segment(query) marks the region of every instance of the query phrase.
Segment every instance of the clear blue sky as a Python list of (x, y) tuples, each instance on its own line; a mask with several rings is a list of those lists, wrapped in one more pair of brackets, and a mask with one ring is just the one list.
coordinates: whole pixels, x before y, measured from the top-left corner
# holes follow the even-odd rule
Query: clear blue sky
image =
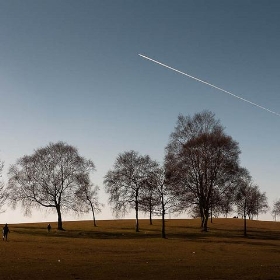
[[(249, 170), (256, 184), (268, 195), (270, 206), (275, 199), (280, 197), (280, 166), (279, 162), (280, 118), (221, 92), (150, 62), (137, 55), (141, 53), (227, 90), (277, 112), (280, 112), (280, 51), (280, 1), (238, 0), (231, 1), (217, 0), (181, 0), (168, 1), (145, 0), (141, 1), (123, 0), (47, 0), (0, 0), (0, 7), (0, 159), (5, 161), (5, 170), (19, 158), (50, 142), (63, 141), (78, 148), (81, 155), (94, 161), (97, 169), (92, 180), (102, 188), (103, 176), (112, 166), (118, 153), (132, 149), (163, 162), (164, 150), (179, 114), (190, 115), (206, 109), (212, 111), (226, 128), (226, 132), (238, 141), (242, 151), (241, 164)], [(29, 218), (24, 218), (19, 211), (9, 210), (0, 216), (0, 223), (51, 220), (56, 220), (56, 215), (35, 213)], [(108, 206), (97, 219), (113, 218)], [(107, 204), (107, 195), (102, 190), (100, 200)], [(75, 219), (68, 214), (64, 219)], [(272, 219), (268, 213), (264, 218)], [(91, 215), (80, 217), (86, 219)]]

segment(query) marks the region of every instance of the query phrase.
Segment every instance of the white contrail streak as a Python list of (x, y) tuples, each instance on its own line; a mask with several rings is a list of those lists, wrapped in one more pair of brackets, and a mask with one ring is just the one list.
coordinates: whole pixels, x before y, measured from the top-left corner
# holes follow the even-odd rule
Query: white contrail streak
[(228, 91), (214, 85), (200, 79), (183, 72), (169, 66), (160, 62), (150, 58), (141, 54), (138, 55), (141, 56), (141, 57), (151, 61), (162, 66), (174, 71), (190, 78), (207, 85), (212, 87), (216, 89), (226, 93), (234, 97), (250, 104), (255, 106), (259, 108), (267, 111), (278, 116), (280, 116), (280, 114), (262, 106), (248, 100), (234, 94)]

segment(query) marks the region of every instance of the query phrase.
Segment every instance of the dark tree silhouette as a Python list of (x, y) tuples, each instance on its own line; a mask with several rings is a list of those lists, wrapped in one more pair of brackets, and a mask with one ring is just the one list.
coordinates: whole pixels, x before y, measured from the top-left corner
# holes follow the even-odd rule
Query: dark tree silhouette
[(252, 187), (250, 186), (251, 182), (251, 177), (246, 169), (243, 169), (243, 173), (240, 177), (240, 181), (238, 189), (236, 196), (236, 202), (238, 213), (241, 214), (244, 222), (243, 233), (246, 238), (247, 235), (247, 217), (248, 205), (249, 203), (252, 190)]
[(139, 200), (139, 207), (140, 211), (144, 212), (149, 214), (149, 222), (151, 226), (153, 224), (152, 219), (153, 214), (155, 214), (156, 209), (160, 203), (160, 198), (158, 197), (157, 190), (157, 186), (151, 182), (154, 182), (154, 178), (150, 177), (145, 181), (144, 181), (142, 187)]
[(280, 199), (277, 200), (273, 202), (273, 206), (272, 211), (271, 211), (275, 221), (277, 220), (277, 216), (280, 215)]
[(247, 216), (250, 220), (255, 215), (261, 212), (266, 212), (268, 208), (267, 199), (265, 193), (261, 193), (258, 186), (257, 186), (252, 183), (252, 179), (247, 170), (243, 168), (243, 173), (240, 177), (240, 181), (238, 189), (236, 195), (236, 204), (238, 213), (242, 216), (244, 222), (244, 226), (243, 230), (244, 236), (247, 236)]
[(109, 195), (109, 203), (113, 206), (112, 209), (116, 216), (125, 215), (131, 208), (135, 208), (136, 223), (135, 228), (137, 233), (139, 230), (139, 213), (140, 209), (139, 206), (141, 197), (141, 193), (149, 175), (150, 170), (155, 166), (156, 166), (156, 162), (152, 161), (149, 156), (140, 156), (137, 152), (133, 151), (129, 151), (118, 155), (114, 165), (113, 170), (109, 170), (105, 176), (104, 180), (105, 190)]
[(151, 174), (150, 181), (149, 181), (151, 185), (153, 185), (155, 201), (157, 202), (155, 205), (155, 209), (154, 211), (156, 215), (160, 215), (161, 217), (162, 224), (161, 231), (162, 238), (166, 238), (165, 221), (165, 217), (168, 211), (170, 214), (171, 212), (176, 211), (176, 199), (174, 196), (174, 194), (170, 188), (170, 186), (167, 182), (166, 175), (166, 171), (164, 167), (162, 167), (158, 166)]
[(239, 169), (239, 157), (240, 151), (237, 143), (229, 136), (225, 134), (224, 129), (214, 117), (214, 114), (208, 111), (203, 112), (196, 114), (192, 117), (188, 116), (184, 117), (180, 114), (175, 131), (171, 135), (170, 141), (166, 149), (167, 153), (165, 160), (166, 167), (170, 184), (173, 184), (177, 197), (182, 208), (189, 207), (189, 203), (196, 204), (199, 208), (201, 220), (202, 230), (207, 231), (207, 224), (211, 209), (216, 199), (212, 199), (214, 194), (219, 197), (230, 186), (229, 182), (233, 181)]
[[(0, 182), (0, 213), (6, 212), (5, 211), (5, 209), (3, 208), (8, 198), (8, 194), (7, 190), (3, 181), (1, 180)], [(2, 173), (4, 165), (4, 162), (0, 161), (0, 179), (3, 179), (2, 178)]]
[(63, 231), (62, 220), (62, 211), (72, 210), (76, 191), (79, 189), (81, 180), (89, 180), (89, 173), (95, 169), (93, 162), (82, 157), (78, 154), (78, 150), (74, 147), (63, 142), (51, 143), (45, 147), (37, 149), (31, 156), (26, 155), (19, 159), (16, 164), (11, 166), (9, 170), (9, 180), (8, 184), (9, 200), (14, 208), (20, 202), (23, 209), (25, 210), (25, 214), (30, 214), (33, 207), (45, 207), (49, 209), (55, 209), (58, 216), (58, 229)]
[(100, 213), (101, 212), (101, 208), (105, 206), (103, 204), (99, 202), (98, 194), (100, 190), (99, 186), (94, 186), (88, 182), (83, 182), (82, 180), (80, 187), (76, 192), (75, 195), (76, 205), (75, 210), (79, 213), (87, 213), (91, 211), (93, 219), (93, 223), (95, 227), (97, 226), (96, 221), (96, 213)]
[(267, 197), (265, 192), (262, 193), (257, 185), (253, 184), (255, 185), (252, 185), (252, 190), (250, 199), (248, 207), (247, 216), (248, 214), (249, 219), (254, 219), (254, 217), (257, 217), (257, 220), (259, 214), (265, 213), (267, 212), (269, 208), (268, 206)]

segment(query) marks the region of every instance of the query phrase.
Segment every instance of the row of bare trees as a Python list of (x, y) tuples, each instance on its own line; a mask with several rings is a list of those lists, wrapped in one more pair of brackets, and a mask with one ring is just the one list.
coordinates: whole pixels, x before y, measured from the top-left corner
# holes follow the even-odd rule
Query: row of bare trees
[(201, 218), (201, 226), (203, 231), (207, 231), (209, 216), (223, 214), (227, 215), (235, 208), (244, 219), (244, 232), (246, 236), (246, 217), (252, 218), (260, 213), (267, 211), (268, 207), (266, 195), (259, 190), (258, 186), (254, 185), (247, 169), (241, 167), (239, 163), (239, 151), (238, 143), (225, 133), (223, 128), (212, 112), (205, 111), (192, 116), (186, 116), (179, 115), (175, 129), (166, 148), (165, 160), (163, 167), (147, 155), (143, 156), (134, 151), (124, 152), (118, 156), (112, 169), (106, 174), (104, 182), (106, 191), (109, 195), (109, 201), (116, 215), (125, 215), (130, 209), (135, 209), (136, 219), (136, 231), (139, 231), (138, 212), (143, 211), (152, 214), (162, 215), (162, 236), (165, 237), (165, 212), (183, 212), (190, 211)]
[[(200, 217), (202, 230), (207, 231), (209, 218), (222, 214), (226, 216), (234, 210), (244, 218), (244, 234), (246, 234), (246, 218), (252, 218), (268, 210), (266, 195), (253, 182), (248, 170), (240, 166), (239, 160), (240, 150), (237, 142), (230, 137), (212, 112), (204, 111), (193, 116), (179, 115), (177, 123), (166, 148), (164, 163), (160, 164), (146, 155), (141, 155), (134, 151), (129, 151), (119, 154), (112, 169), (108, 171), (104, 178), (105, 191), (109, 194), (109, 201), (116, 216), (123, 216), (134, 209), (136, 218), (136, 231), (139, 231), (139, 212), (149, 213), (152, 224), (152, 215), (160, 215), (162, 219), (162, 236), (165, 237), (165, 217), (167, 213), (191, 212), (193, 216)], [(43, 207), (56, 210), (58, 217), (58, 229), (62, 230), (62, 212), (71, 211), (78, 213), (92, 212), (94, 224), (96, 226), (95, 216), (96, 212), (100, 212), (102, 205), (98, 199), (99, 187), (91, 183), (91, 174), (95, 169), (94, 163), (80, 156), (76, 148), (63, 142), (57, 142), (35, 150), (32, 155), (25, 155), (9, 168), (8, 177), (8, 185), (0, 184), (0, 202), (2, 206), (7, 201), (15, 208), (19, 203), (27, 215), (34, 208)], [(273, 212), (275, 216), (280, 214), (280, 203), (274, 205)], [(0, 163), (0, 175), (4, 164)]]

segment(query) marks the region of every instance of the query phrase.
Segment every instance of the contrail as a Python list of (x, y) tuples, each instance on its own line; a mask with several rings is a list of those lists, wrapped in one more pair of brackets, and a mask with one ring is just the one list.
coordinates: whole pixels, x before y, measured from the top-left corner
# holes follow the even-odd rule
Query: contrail
[(141, 56), (141, 57), (151, 61), (162, 66), (174, 71), (190, 78), (207, 85), (212, 87), (216, 89), (226, 93), (234, 97), (250, 104), (255, 106), (259, 108), (267, 111), (278, 116), (280, 116), (280, 114), (262, 106), (248, 100), (234, 94), (228, 91), (216, 86), (212, 84), (195, 77), (183, 72), (169, 66), (160, 62), (150, 58), (141, 54), (138, 55)]

